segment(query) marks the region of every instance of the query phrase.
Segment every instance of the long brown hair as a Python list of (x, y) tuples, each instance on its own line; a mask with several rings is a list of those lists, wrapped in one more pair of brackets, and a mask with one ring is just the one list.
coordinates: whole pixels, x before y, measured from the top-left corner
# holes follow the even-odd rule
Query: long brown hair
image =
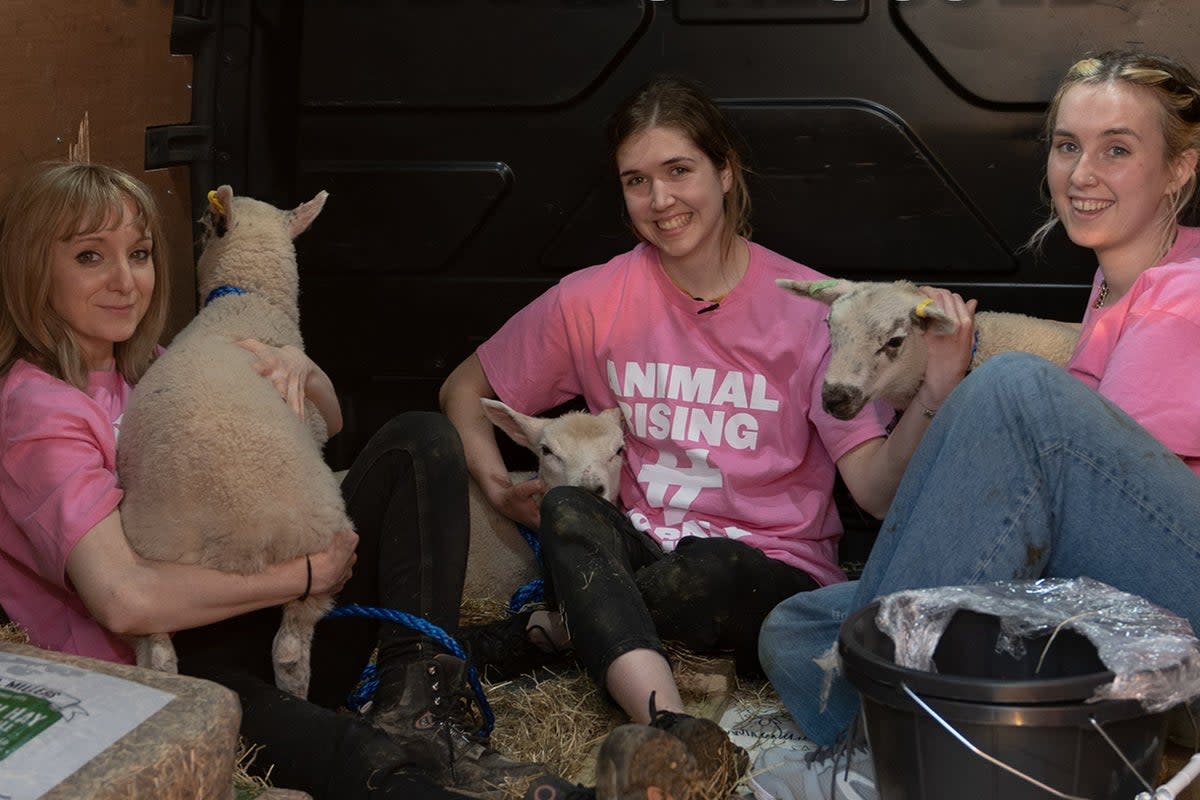
[(609, 120), (607, 134), (611, 160), (615, 164), (618, 151), (629, 138), (655, 127), (672, 128), (683, 134), (708, 157), (718, 171), (730, 168), (732, 184), (723, 201), (724, 230), (722, 236), (722, 253), (728, 253), (736, 236), (751, 237), (750, 215), (751, 205), (738, 138), (733, 128), (723, 113), (697, 84), (681, 76), (663, 75), (654, 78), (635, 91), (614, 113)]
[(161, 218), (152, 194), (143, 183), (118, 169), (98, 164), (49, 162), (38, 165), (15, 183), (0, 213), (0, 374), (6, 373), (16, 359), (23, 358), (78, 388), (86, 389), (88, 369), (72, 329), (51, 307), (51, 249), (54, 241), (65, 241), (79, 234), (92, 234), (120, 221), (129, 202), (136, 212), (135, 224), (143, 225), (152, 241), (155, 283), (146, 313), (130, 340), (114, 344), (115, 366), (128, 382), (135, 383), (149, 366), (166, 320), (169, 273)]
[[(1079, 85), (1100, 85), (1110, 83), (1123, 83), (1143, 89), (1158, 102), (1165, 146), (1164, 155), (1167, 164), (1172, 164), (1189, 149), (1200, 151), (1200, 83), (1187, 67), (1164, 56), (1128, 50), (1113, 50), (1078, 60), (1067, 71), (1052, 100), (1047, 113), (1044, 130), (1045, 141), (1051, 142), (1062, 100), (1068, 90)], [(1197, 176), (1195, 172), (1170, 196), (1166, 215), (1161, 221), (1163, 229), (1158, 257), (1167, 254), (1174, 236), (1176, 225), (1196, 196)], [(1038, 248), (1059, 220), (1051, 202), (1048, 218), (1031, 237), (1027, 246)]]

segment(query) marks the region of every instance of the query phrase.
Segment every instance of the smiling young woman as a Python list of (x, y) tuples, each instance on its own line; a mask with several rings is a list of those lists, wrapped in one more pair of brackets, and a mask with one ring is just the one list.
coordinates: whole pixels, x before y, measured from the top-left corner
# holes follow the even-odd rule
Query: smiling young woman
[[(1193, 196), (1200, 143), (1200, 81), (1170, 58), (1118, 50), (1080, 61), (1068, 71), (1049, 110), (1046, 129), (1051, 147), (1045, 164), (1052, 198), (1051, 220), (1032, 237), (1036, 244), (1060, 221), (1074, 243), (1094, 249), (1098, 264), (1077, 347), (1065, 370), (1023, 353), (992, 358), (954, 389), (914, 454), (860, 580), (798, 595), (782, 603), (763, 623), (761, 650), (765, 670), (807, 736), (829, 746), (847, 729), (859, 708), (858, 694), (844, 679), (820, 668), (836, 640), (842, 619), (880, 596), (901, 590), (1017, 579), (1087, 576), (1148, 599), (1200, 626), (1200, 594), (1195, 591), (1200, 541), (1200, 229), (1180, 225), (1178, 218)], [(861, 789), (871, 761), (858, 752), (834, 774), (830, 760), (812, 759), (804, 771), (802, 797), (845, 797), (851, 782)]]
[(150, 304), (156, 278), (151, 235), (133, 203), (128, 201), (96, 231), (80, 231), (52, 243), (50, 257), (50, 306), (72, 332), (90, 372), (112, 367), (115, 344), (131, 339)]
[[(307, 703), (275, 687), (270, 652), (280, 606), (303, 593), (341, 593), (341, 601), (417, 613), (453, 634), (456, 627), (467, 549), (466, 470), (456, 432), (443, 416), (430, 413), (401, 414), (373, 435), (341, 484), (354, 530), (339, 531), (327, 550), (273, 564), (257, 574), (243, 575), (137, 557), (123, 534), (116, 455), (120, 423), (131, 392), (154, 358), (165, 315), (166, 274), (159, 217), (152, 197), (140, 182), (119, 170), (96, 164), (40, 164), (12, 186), (0, 215), (0, 603), (37, 646), (122, 663), (134, 663), (126, 636), (171, 631), (183, 672), (217, 681), (240, 694), (242, 733), (260, 749), (253, 768), (270, 772), (275, 785), (303, 789), (317, 798), (405, 797), (420, 800), (449, 800), (463, 796), (442, 785), (480, 793), (542, 769), (506, 759), (468, 728), (467, 665), (417, 630), (365, 620), (318, 626), (313, 648), (313, 680)], [(341, 422), (336, 393), (326, 374), (301, 351), (248, 340), (240, 343), (259, 358), (245, 380), (269, 380), (285, 400), (311, 398), (333, 431)], [(371, 717), (336, 713), (376, 648), (379, 681)]]
[(1059, 96), (1047, 167), (1047, 179), (1055, 212), (1073, 243), (1094, 249), (1103, 276), (1101, 305), (1118, 301), (1145, 269), (1159, 262), (1174, 241), (1176, 209), (1172, 199), (1196, 176), (1197, 150), (1170, 153), (1163, 129), (1163, 109), (1153, 89), (1126, 82), (1073, 85)]
[[(672, 729), (707, 728), (707, 745), (697, 757), (706, 770), (727, 770), (743, 761), (714, 724), (682, 720), (682, 704), (662, 642), (668, 638), (700, 651), (732, 651), (742, 673), (758, 673), (758, 629), (767, 612), (784, 597), (845, 579), (835, 555), (842, 528), (831, 494), (837, 472), (864, 509), (882, 515), (929, 420), (916, 408), (903, 416), (890, 437), (876, 407), (849, 421), (836, 420), (823, 411), (817, 387), (830, 347), (823, 306), (797, 302), (774, 284), (777, 278), (821, 279), (825, 276), (749, 240), (749, 196), (732, 126), (714, 102), (687, 80), (661, 76), (635, 91), (609, 120), (609, 147), (629, 221), (641, 243), (628, 253), (570, 275), (518, 313), (449, 376), (440, 393), (444, 409), (461, 432), (470, 470), (497, 510), (539, 531), (554, 607), (537, 624), (570, 640), (589, 673), (635, 721)], [(581, 395), (593, 412), (619, 406), (628, 422), (619, 509), (578, 488), (560, 487), (545, 493), (540, 481), (512, 485), (479, 399), (498, 396), (515, 409), (534, 414)], [(949, 292), (936, 292), (938, 303), (961, 322), (955, 336), (935, 337), (922, 400), (935, 409), (962, 376), (971, 351), (970, 306)]]

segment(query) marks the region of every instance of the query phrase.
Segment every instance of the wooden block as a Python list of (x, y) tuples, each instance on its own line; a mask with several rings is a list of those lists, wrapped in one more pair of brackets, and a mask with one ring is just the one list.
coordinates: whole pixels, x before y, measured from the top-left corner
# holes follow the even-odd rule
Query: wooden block
[[(47, 651), (26, 645), (0, 642), (0, 688), (13, 681), (37, 684), (39, 671), (48, 676), (56, 669), (74, 668), (89, 673), (111, 676), (173, 695), (166, 704), (44, 794), (44, 800), (163, 800), (232, 797), (232, 771), (237, 753), (241, 709), (234, 692), (208, 681)], [(38, 733), (36, 737), (58, 737), (67, 742), (72, 737), (71, 719), (87, 714), (87, 700), (66, 707), (73, 711)], [(0, 776), (15, 769), (22, 744), (0, 763)], [(8, 655), (48, 662), (44, 671), (41, 663), (32, 662), (37, 669), (25, 670)], [(7, 790), (0, 784), (0, 796)]]

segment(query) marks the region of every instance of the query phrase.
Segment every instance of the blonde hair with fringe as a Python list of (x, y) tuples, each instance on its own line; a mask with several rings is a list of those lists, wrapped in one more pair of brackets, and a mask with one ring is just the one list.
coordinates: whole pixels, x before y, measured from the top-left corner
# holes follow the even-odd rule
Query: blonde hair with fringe
[(80, 389), (87, 389), (88, 369), (73, 330), (51, 307), (51, 249), (54, 242), (107, 229), (122, 221), (127, 203), (134, 207), (135, 223), (143, 225), (152, 241), (155, 283), (146, 313), (129, 340), (113, 344), (116, 368), (128, 382), (136, 384), (151, 362), (167, 317), (168, 275), (165, 241), (161, 217), (152, 195), (142, 182), (115, 168), (96, 164), (52, 162), (38, 165), (13, 186), (0, 213), (0, 375), (6, 374), (16, 359), (24, 359)]
[(751, 202), (738, 137), (723, 113), (697, 84), (679, 76), (663, 75), (653, 79), (636, 90), (610, 117), (607, 134), (610, 157), (615, 164), (618, 150), (630, 138), (652, 128), (671, 128), (680, 132), (708, 157), (718, 172), (728, 167), (731, 174), (731, 187), (724, 197), (723, 208), (722, 254), (727, 257), (737, 236), (750, 238), (752, 230), (750, 222)]
[[(1062, 99), (1071, 88), (1080, 85), (1097, 85), (1120, 82), (1146, 90), (1159, 104), (1161, 115), (1165, 162), (1169, 165), (1190, 149), (1200, 151), (1200, 83), (1186, 67), (1166, 57), (1129, 50), (1114, 50), (1079, 60), (1068, 69), (1052, 100), (1047, 113), (1044, 131), (1046, 142), (1051, 141)], [(1178, 222), (1196, 196), (1197, 175), (1194, 171), (1183, 184), (1169, 196), (1166, 212), (1161, 221), (1161, 241), (1155, 264), (1168, 252), (1173, 242)], [(1048, 219), (1033, 233), (1025, 246), (1029, 249), (1039, 249), (1048, 235), (1060, 221), (1051, 201)]]

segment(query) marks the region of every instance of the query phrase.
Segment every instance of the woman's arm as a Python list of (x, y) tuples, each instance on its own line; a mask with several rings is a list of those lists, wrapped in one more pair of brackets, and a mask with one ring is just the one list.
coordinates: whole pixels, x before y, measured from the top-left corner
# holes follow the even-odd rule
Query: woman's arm
[(973, 318), (976, 301), (964, 302), (960, 296), (942, 289), (922, 288), (956, 323), (956, 329), (952, 334), (938, 335), (928, 332), (922, 333), (929, 353), (924, 380), (914, 400), (904, 412), (888, 437), (871, 439), (848, 452), (838, 460), (837, 467), (857, 504), (873, 516), (882, 519), (889, 507), (911, 457), (932, 420), (933, 415), (965, 375), (970, 363), (974, 335)]
[(462, 440), (468, 469), (495, 508), (509, 518), (536, 529), (540, 521), (537, 497), (546, 490), (541, 480), (533, 480), (514, 486), (497, 444), (494, 427), (482, 411), (481, 398), (495, 398), (496, 394), (489, 381), (476, 354), (472, 354), (449, 375), (439, 391), (439, 400), (442, 410), (456, 427)]
[(257, 359), (253, 366), (257, 373), (271, 381), (281, 396), (297, 414), (300, 418), (304, 419), (304, 399), (310, 399), (324, 418), (329, 436), (333, 436), (341, 430), (343, 422), (340, 406), (333, 384), (324, 371), (300, 349), (289, 345), (279, 348), (267, 345), (253, 339), (246, 339), (236, 343), (255, 355)]
[[(308, 585), (308, 567), (305, 556), (276, 564), (255, 575), (239, 575), (196, 566), (142, 559), (130, 548), (122, 529), (119, 511), (113, 511), (82, 537), (69, 554), (66, 564), (67, 576), (92, 616), (110, 631), (124, 636), (177, 631), (216, 622), (247, 612), (278, 605), (300, 598)], [(311, 594), (337, 593), (351, 574), (358, 537), (351, 530), (337, 533), (327, 550), (309, 555), (312, 573)]]

